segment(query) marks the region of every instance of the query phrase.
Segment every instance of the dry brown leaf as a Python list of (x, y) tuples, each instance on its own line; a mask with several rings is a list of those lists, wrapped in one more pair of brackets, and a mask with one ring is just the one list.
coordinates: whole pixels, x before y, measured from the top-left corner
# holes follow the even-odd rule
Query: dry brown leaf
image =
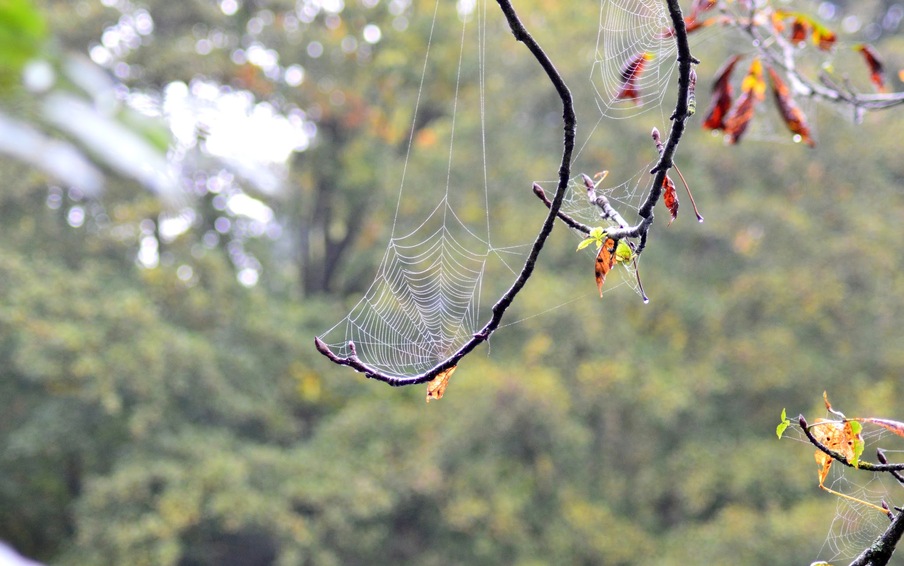
[(426, 401), (428, 404), (433, 399), (441, 399), (443, 396), (449, 381), (449, 379), (458, 366), (453, 366), (441, 372), (432, 380), (428, 383)]
[(616, 260), (616, 256), (614, 252), (616, 247), (615, 241), (611, 239), (606, 239), (604, 243), (601, 247), (598, 253), (595, 264), (595, 275), (600, 297), (602, 297), (603, 293), (602, 288), (607, 275), (615, 264)]

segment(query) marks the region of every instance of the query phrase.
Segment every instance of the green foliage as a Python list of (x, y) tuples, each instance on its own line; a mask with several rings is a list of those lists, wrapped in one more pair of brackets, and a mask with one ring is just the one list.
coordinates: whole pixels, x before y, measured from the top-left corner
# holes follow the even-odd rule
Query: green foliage
[(780, 418), (780, 422), (776, 428), (776, 434), (779, 439), (781, 439), (786, 429), (790, 426), (791, 422), (787, 417), (785, 408), (783, 408), (781, 414)]
[(25, 64), (30, 60), (37, 56), (47, 36), (46, 22), (43, 16), (30, 0), (6, 0), (0, 6), (0, 51), (3, 55), (0, 65), (0, 93), (6, 91), (19, 83), (19, 76)]
[[(750, 143), (735, 152), (693, 128), (677, 158), (707, 215), (706, 224), (683, 221), (655, 228), (642, 262), (649, 306), (623, 288), (595, 299), (586, 262), (575, 261), (574, 240), (558, 227), (533, 276), (487, 356), (474, 355), (461, 364), (443, 400), (425, 406), (423, 389), (393, 390), (326, 363), (311, 347), (311, 336), (332, 324), (354, 299), (342, 292), (366, 287), (383, 249), (396, 189), (419, 70), (410, 57), (424, 49), (428, 32), (427, 3), (415, 2), (402, 33), (383, 3), (372, 9), (351, 1), (333, 30), (323, 14), (294, 31), (278, 27), (295, 4), (248, 4), (231, 17), (209, 3), (146, 2), (155, 24), (154, 40), (125, 55), (131, 87), (153, 90), (197, 75), (248, 91), (282, 109), (321, 109), (317, 144), (293, 158), (289, 193), (268, 201), (287, 226), (279, 242), (256, 241), (266, 275), (251, 290), (237, 284), (226, 241), (208, 247), (202, 238), (217, 217), (211, 194), (194, 204), (201, 226), (159, 244), (159, 266), (137, 266), (143, 224), (169, 211), (127, 178), (113, 179), (97, 201), (47, 185), (46, 178), (18, 163), (0, 162), (0, 495), (0, 537), (31, 557), (62, 564), (336, 564), (373, 563), (461, 564), (806, 564), (815, 559), (832, 519), (837, 502), (818, 490), (811, 449), (769, 440), (777, 406), (822, 410), (811, 402), (827, 387), (864, 414), (902, 415), (900, 321), (904, 316), (904, 260), (897, 247), (901, 201), (897, 114), (869, 118), (857, 129), (828, 119), (820, 130), (820, 150)], [(497, 21), (487, 30), (506, 72), (487, 78), (487, 99), (505, 102), (487, 116), (488, 158), (502, 182), (492, 188), (490, 216), (500, 237), (524, 234), (545, 212), (529, 195), (530, 180), (550, 178), (560, 134), (546, 119), (556, 111), (531, 62)], [(426, 192), (445, 176), (448, 161), (435, 142), (450, 134), (450, 116), (442, 109), (454, 86), (458, 43), (447, 25), (431, 44), (439, 59), (427, 78), (423, 104), (436, 112), (417, 137), (424, 160), (408, 179)], [(520, 10), (544, 15), (537, 31), (578, 90), (585, 90), (588, 54), (571, 39), (595, 34), (597, 6), (528, 2)], [(82, 51), (123, 14), (98, 4), (48, 3), (47, 16), (58, 42)], [(200, 55), (195, 46), (220, 32), (232, 47), (256, 40), (278, 51), (281, 62), (303, 64), (308, 78), (296, 89), (269, 78), (257, 67), (233, 63), (227, 46)], [(651, 152), (646, 125), (637, 142), (618, 125), (599, 129), (579, 157), (578, 170), (595, 171)], [(385, 34), (366, 61), (341, 54), (342, 40), (374, 21)], [(700, 64), (700, 95), (720, 56)], [(479, 133), (479, 117), (461, 114), (459, 127)], [(319, 41), (331, 55), (310, 59), (307, 44)], [(327, 276), (327, 248), (344, 245)], [(145, 139), (162, 149), (162, 132), (152, 126)], [(477, 151), (461, 148), (463, 164), (479, 163)], [(302, 233), (314, 242), (300, 266)], [(74, 208), (87, 215), (78, 228), (68, 222)], [(444, 18), (454, 18), (454, 3), (441, 3)], [(252, 35), (248, 23), (257, 16), (264, 27)], [(783, 410), (777, 436), (790, 422)]]

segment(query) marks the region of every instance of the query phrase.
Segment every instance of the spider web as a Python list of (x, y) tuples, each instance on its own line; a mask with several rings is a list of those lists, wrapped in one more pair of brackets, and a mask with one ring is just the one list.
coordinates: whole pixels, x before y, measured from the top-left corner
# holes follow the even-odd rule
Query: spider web
[[(876, 538), (888, 528), (890, 521), (888, 517), (866, 503), (881, 507), (884, 501), (892, 510), (901, 502), (895, 496), (901, 488), (889, 474), (852, 469), (834, 461), (824, 486), (860, 501), (839, 497), (818, 489), (817, 466), (811, 458), (807, 462), (813, 462), (812, 477), (814, 489), (819, 492), (819, 497), (833, 497), (836, 502), (835, 513), (831, 518), (825, 539), (816, 559), (831, 563), (853, 559), (874, 542)], [(865, 444), (864, 455), (876, 453), (876, 448), (882, 446), (879, 442), (888, 439), (894, 442), (900, 439), (887, 430), (873, 425), (865, 425), (862, 434)], [(799, 429), (789, 428), (786, 437), (802, 443), (812, 448), (812, 444)], [(900, 451), (884, 450), (891, 457)], [(826, 418), (831, 421), (836, 416), (826, 413)]]
[[(837, 497), (836, 511), (831, 523), (826, 539), (818, 557), (828, 562), (853, 559), (874, 542), (876, 538), (888, 528), (890, 521), (887, 516), (864, 504)], [(892, 503), (889, 499), (889, 489), (884, 480), (885, 474), (860, 472), (845, 469), (836, 463), (830, 474), (831, 485), (827, 481), (827, 486), (836, 491), (879, 506), (885, 501), (891, 508)], [(867, 479), (866, 483), (855, 483), (854, 476), (858, 480)]]
[[(364, 363), (384, 373), (403, 377), (425, 372), (454, 353), (471, 338), (484, 322), (481, 312), (487, 306), (482, 300), (488, 273), (497, 281), (512, 281), (528, 249), (528, 244), (497, 246), (492, 242), (489, 217), (487, 149), (485, 135), (486, 19), (487, 1), (461, 1), (456, 5), (461, 31), (455, 95), (449, 103), (448, 157), (446, 178), (439, 191), (433, 186), (410, 191), (406, 177), (429, 175), (429, 159), (413, 155), (415, 144), (413, 125), (403, 172), (391, 237), (370, 288), (344, 319), (319, 337), (339, 356), (346, 357), (354, 353)], [(439, 20), (441, 0), (437, 0), (413, 120), (415, 124), (431, 59), (430, 47), (436, 27), (447, 24)], [(459, 126), (457, 118), (466, 111), (481, 116), (477, 133)], [(460, 146), (478, 147), (480, 164), (459, 155)], [(476, 95), (463, 92), (464, 81), (477, 81)], [(491, 284), (489, 297), (498, 297), (501, 291)], [(417, 213), (426, 209), (426, 219)]]
[[(597, 104), (603, 116), (617, 119), (634, 117), (649, 110), (660, 108), (665, 94), (669, 89), (671, 76), (676, 66), (676, 44), (670, 32), (671, 20), (664, 2), (660, 0), (601, 0), (595, 60), (591, 71), (591, 81), (596, 92)], [(638, 96), (632, 100), (624, 100), (618, 96), (626, 82), (626, 69), (639, 57), (644, 58), (643, 67), (632, 80)]]
[[(491, 169), (488, 165), (485, 117), (488, 107), (485, 84), (487, 74), (486, 41), (487, 12), (488, 0), (460, 0), (457, 5), (461, 31), (456, 92), (450, 103), (451, 128), (448, 134), (448, 169), (445, 182), (411, 190), (409, 177), (416, 177), (430, 159), (414, 152), (417, 146), (412, 127), (390, 239), (372, 284), (348, 315), (319, 337), (336, 355), (346, 358), (353, 354), (365, 364), (388, 375), (411, 376), (426, 372), (461, 348), (486, 323), (488, 308), (516, 278), (530, 247), (530, 242), (499, 242), (489, 215)], [(668, 81), (676, 65), (674, 40), (668, 32), (670, 19), (663, 0), (601, 0), (597, 40), (587, 95), (595, 100), (602, 119), (625, 118), (662, 106), (665, 91), (675, 86)], [(626, 211), (636, 209), (652, 179), (648, 172), (653, 161), (644, 161), (632, 176), (627, 168), (628, 177), (602, 185), (599, 191)], [(599, 210), (588, 203), (586, 190), (577, 176), (569, 187), (562, 210), (593, 226), (601, 225)], [(650, 55), (635, 84), (641, 94), (637, 101), (615, 100), (626, 60), (639, 53)], [(430, 50), (435, 28), (448, 25), (446, 19), (438, 19), (442, 0), (437, 0), (415, 109), (414, 124), (432, 60)], [(633, 264), (610, 274), (604, 293), (625, 285), (639, 290)], [(455, 118), (466, 112), (479, 113), (481, 126), (478, 134), (459, 128)], [(479, 165), (459, 158), (461, 146), (479, 147), (483, 162)], [(461, 87), (465, 81), (477, 81), (477, 98), (468, 95)], [(585, 298), (596, 296), (591, 276), (587, 278)], [(532, 239), (537, 232), (532, 228), (518, 236)], [(544, 183), (551, 196), (556, 182)], [(651, 141), (649, 159), (656, 155)], [(583, 145), (591, 144), (592, 131)], [(438, 148), (428, 150), (435, 156)]]

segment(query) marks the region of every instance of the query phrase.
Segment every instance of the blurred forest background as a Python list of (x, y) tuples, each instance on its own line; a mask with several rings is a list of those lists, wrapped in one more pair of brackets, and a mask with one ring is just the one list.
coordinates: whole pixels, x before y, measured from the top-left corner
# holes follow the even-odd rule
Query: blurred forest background
[[(392, 389), (329, 363), (313, 349), (312, 338), (337, 322), (364, 292), (386, 247), (435, 3), (418, 0), (45, 0), (0, 2), (0, 101), (0, 460), (0, 539), (33, 559), (60, 564), (658, 564), (808, 564), (821, 554), (838, 500), (818, 489), (812, 447), (774, 437), (780, 411), (820, 416), (823, 390), (847, 413), (904, 419), (904, 243), (904, 166), (900, 146), (904, 112), (891, 110), (854, 125), (848, 113), (808, 106), (819, 143), (815, 149), (764, 135), (730, 148), (691, 121), (677, 158), (707, 221), (698, 225), (686, 207), (671, 228), (657, 223), (642, 265), (649, 305), (624, 288), (598, 299), (587, 256), (575, 254), (576, 239), (558, 225), (531, 280), (486, 355), (477, 352), (461, 364), (443, 400), (425, 405), (423, 387)], [(487, 82), (490, 174), (504, 183), (491, 219), (504, 232), (531, 233), (546, 212), (530, 194), (530, 181), (554, 179), (560, 153), (559, 103), (531, 56), (513, 40), (494, 2), (488, 7), (487, 52), (504, 61)], [(588, 81), (600, 6), (594, 2), (522, 0), (515, 7), (576, 92), (584, 132), (599, 119)], [(446, 176), (446, 151), (435, 140), (448, 132), (460, 38), (455, 2), (440, 2), (413, 149), (424, 168), (406, 182), (427, 189)], [(904, 61), (901, 3), (868, 1), (799, 4), (839, 30), (840, 53), (867, 39), (885, 56), (896, 91)], [(649, 121), (605, 121), (576, 165), (576, 173), (615, 168), (627, 156), (650, 152)], [(700, 107), (707, 105), (709, 80), (732, 47), (713, 32), (697, 43)], [(461, 128), (480, 128), (480, 115), (462, 113)], [(904, 503), (904, 490), (891, 487), (889, 502)]]

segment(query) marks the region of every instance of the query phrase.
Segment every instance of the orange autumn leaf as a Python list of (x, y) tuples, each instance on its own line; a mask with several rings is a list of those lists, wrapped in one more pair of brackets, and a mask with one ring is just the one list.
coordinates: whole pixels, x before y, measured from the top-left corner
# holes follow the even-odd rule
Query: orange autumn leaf
[(679, 205), (675, 183), (667, 174), (663, 181), (663, 202), (667, 209), (669, 210), (671, 218), (670, 217), (669, 226), (677, 217)]
[(768, 72), (771, 80), (773, 93), (780, 113), (785, 123), (791, 132), (799, 136), (802, 141), (813, 147), (816, 145), (810, 134), (810, 130), (803, 113), (796, 104), (787, 85), (773, 68), (767, 67)]
[(441, 399), (443, 396), (451, 376), (456, 370), (457, 366), (453, 366), (441, 372), (432, 380), (428, 383), (426, 401), (428, 403), (433, 399)]
[(733, 92), (730, 80), (732, 72), (740, 58), (740, 55), (735, 55), (726, 61), (717, 73), (712, 89), (713, 97), (703, 123), (704, 129), (717, 130), (721, 130), (725, 128), (725, 118), (731, 108), (733, 100), (732, 96)]
[(740, 140), (753, 117), (756, 105), (763, 101), (765, 97), (766, 84), (763, 75), (763, 67), (759, 58), (755, 58), (752, 62), (747, 74), (743, 80), (741, 87), (742, 93), (737, 103), (725, 120), (724, 130), (728, 137), (730, 143), (735, 144)]
[[(829, 421), (818, 417), (811, 429), (814, 436), (825, 446), (831, 450), (840, 454), (849, 462), (855, 461), (855, 444), (858, 440), (862, 442), (862, 436), (853, 431), (853, 426), (851, 421)], [(832, 458), (821, 451), (816, 452), (830, 459)]]
[(637, 86), (637, 82), (642, 74), (647, 61), (652, 59), (652, 53), (644, 52), (631, 57), (625, 64), (620, 71), (621, 85), (616, 95), (616, 100), (632, 100), (637, 101), (640, 97), (640, 92)]
[(606, 239), (604, 243), (600, 248), (595, 261), (595, 277), (599, 293), (601, 298), (603, 293), (602, 288), (607, 275), (615, 264), (617, 258), (615, 253), (616, 243), (613, 239)]
[(880, 93), (886, 92), (885, 71), (884, 66), (875, 50), (870, 46), (866, 44), (860, 44), (853, 49), (861, 52), (868, 67), (870, 72), (870, 79)]

